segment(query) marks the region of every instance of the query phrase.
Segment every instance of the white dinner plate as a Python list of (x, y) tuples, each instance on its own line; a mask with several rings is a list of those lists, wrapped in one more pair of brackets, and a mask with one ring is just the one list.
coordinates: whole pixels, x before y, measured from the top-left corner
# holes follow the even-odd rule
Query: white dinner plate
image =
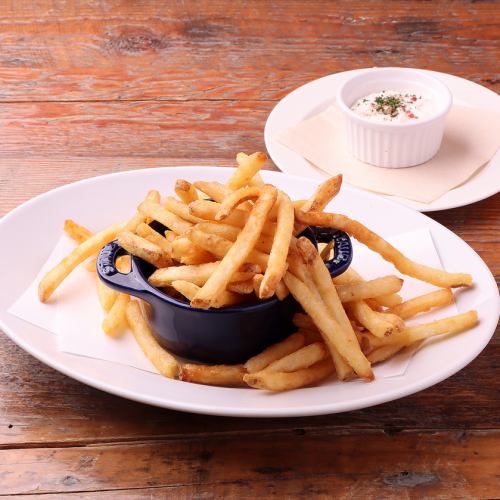
[[(404, 376), (376, 380), (370, 383), (359, 381), (343, 383), (331, 381), (319, 386), (276, 394), (251, 389), (210, 387), (166, 379), (159, 375), (120, 364), (65, 353), (58, 350), (55, 335), (5, 312), (34, 279), (61, 234), (64, 218), (73, 218), (94, 231), (130, 216), (131, 210), (149, 189), (172, 190), (175, 180), (181, 178), (189, 180), (208, 179), (226, 181), (232, 169), (222, 168), (179, 167), (148, 169), (112, 174), (85, 180), (56, 189), (33, 199), (14, 210), (0, 221), (0, 275), (2, 279), (0, 290), (0, 327), (21, 347), (44, 363), (77, 380), (110, 393), (152, 405), (179, 410), (216, 415), (272, 417), (316, 415), (347, 411), (371, 406), (412, 394), (439, 382), (457, 372), (477, 356), (487, 344), (495, 328), (499, 312), (498, 292), (492, 275), (482, 260), (464, 241), (447, 229), (424, 215), (396, 203), (347, 186), (334, 201), (336, 210), (349, 214), (384, 236), (428, 228), (446, 269), (471, 272), (477, 285), (458, 294), (457, 306), (460, 313), (476, 307), (481, 321), (474, 329), (441, 341), (437, 341), (416, 353)], [(307, 198), (317, 186), (314, 181), (274, 172), (263, 172), (264, 179), (283, 189), (294, 199)]]
[[(271, 112), (265, 126), (265, 143), (270, 156), (279, 169), (288, 174), (303, 176), (315, 180), (323, 180), (330, 175), (315, 167), (307, 160), (275, 139), (280, 132), (309, 118), (323, 111), (334, 102), (337, 89), (344, 81), (363, 70), (353, 70), (334, 74), (315, 80), (296, 89), (280, 101)], [(466, 205), (479, 201), (500, 192), (500, 150), (494, 157), (468, 181), (428, 204), (394, 196), (380, 195), (398, 202), (422, 212), (427, 212), (448, 209)], [(494, 92), (468, 80), (444, 73), (422, 70), (437, 77), (448, 86), (453, 95), (454, 104), (495, 110), (500, 113), (500, 97)]]

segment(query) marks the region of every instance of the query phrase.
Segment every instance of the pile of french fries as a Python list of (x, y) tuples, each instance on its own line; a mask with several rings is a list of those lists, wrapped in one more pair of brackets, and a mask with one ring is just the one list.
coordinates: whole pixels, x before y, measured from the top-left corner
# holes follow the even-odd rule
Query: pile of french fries
[[(477, 324), (477, 312), (472, 311), (425, 324), (406, 326), (405, 321), (420, 313), (452, 303), (455, 298), (450, 288), (470, 286), (473, 280), (469, 274), (451, 273), (414, 262), (359, 222), (343, 215), (323, 211), (340, 189), (342, 179), (340, 175), (323, 182), (308, 200), (292, 201), (286, 193), (262, 181), (259, 172), (267, 159), (264, 153), (240, 154), (236, 158), (238, 167), (226, 183), (178, 180), (175, 186), (176, 197), (170, 196), (162, 202), (158, 191), (150, 191), (131, 219), (94, 234), (73, 221), (66, 221), (64, 229), (79, 245), (41, 280), (39, 287), (39, 299), (45, 302), (70, 272), (81, 263), (95, 273), (95, 258), (102, 246), (115, 239), (128, 252), (154, 265), (156, 269), (148, 279), (151, 284), (168, 294), (184, 298), (195, 308), (219, 308), (276, 297), (282, 301), (290, 293), (302, 307), (303, 312), (296, 313), (293, 319), (297, 331), (281, 342), (271, 346), (241, 366), (181, 364), (158, 344), (149, 325), (147, 303), (110, 289), (96, 277), (97, 291), (100, 303), (106, 314), (101, 328), (110, 336), (122, 334), (128, 325), (145, 354), (163, 375), (195, 383), (228, 386), (246, 386), (273, 391), (283, 391), (315, 384), (335, 373), (338, 380), (345, 381), (357, 377), (371, 381), (374, 377), (371, 365), (388, 359), (406, 347), (433, 336), (459, 333)], [(396, 276), (384, 276), (366, 281), (352, 268), (332, 279), (324, 262), (330, 258), (331, 245), (319, 250), (300, 233), (309, 225), (342, 230), (393, 264), (399, 272), (440, 287), (435, 291), (403, 302), (399, 293), (404, 281)], [(130, 271), (130, 254), (117, 259), (117, 267), (122, 272)], [(163, 235), (150, 227), (151, 221), (157, 221), (168, 228)]]

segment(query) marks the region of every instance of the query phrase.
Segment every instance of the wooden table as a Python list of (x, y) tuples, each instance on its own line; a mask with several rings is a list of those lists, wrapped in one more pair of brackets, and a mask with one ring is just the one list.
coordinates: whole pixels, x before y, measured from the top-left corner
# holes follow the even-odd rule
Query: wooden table
[[(295, 87), (326, 74), (359, 67), (397, 65), (427, 68), (456, 74), (498, 91), (498, 3), (492, 2), (279, 1), (265, 2), (200, 1), (196, 2), (96, 1), (92, 2), (0, 1), (0, 216), (33, 196), (72, 181), (109, 172), (164, 165), (233, 165), (235, 152), (263, 150), (263, 125), (275, 103)], [(265, 420), (207, 417), (152, 408), (114, 397), (71, 380), (35, 360), (2, 334), (0, 340), (0, 493), (54, 498), (227, 497), (444, 498), (491, 498), (499, 495), (499, 337), (466, 369), (437, 386), (407, 398), (365, 410), (323, 417)], [(430, 215), (469, 242), (498, 278), (500, 271), (499, 242), (499, 195), (469, 206)]]

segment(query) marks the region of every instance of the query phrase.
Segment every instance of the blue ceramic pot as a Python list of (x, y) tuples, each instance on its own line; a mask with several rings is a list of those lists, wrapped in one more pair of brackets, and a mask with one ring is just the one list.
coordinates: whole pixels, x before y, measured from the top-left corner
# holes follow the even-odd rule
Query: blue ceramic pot
[[(100, 278), (107, 285), (115, 290), (141, 298), (151, 305), (149, 318), (155, 337), (162, 346), (170, 352), (187, 359), (205, 363), (230, 364), (242, 363), (265, 348), (289, 335), (294, 329), (292, 322), (293, 313), (301, 308), (290, 294), (283, 302), (273, 298), (252, 304), (216, 309), (200, 309), (191, 307), (188, 303), (174, 298), (149, 284), (147, 279), (155, 268), (135, 255), (131, 259), (131, 272), (127, 274), (120, 273), (115, 266), (116, 257), (126, 252), (114, 241), (101, 248), (97, 261), (97, 271)], [(310, 239), (313, 243), (334, 241), (334, 258), (326, 263), (331, 275), (336, 276), (345, 271), (352, 260), (352, 247), (348, 235), (340, 231), (315, 228), (307, 228), (302, 234)]]

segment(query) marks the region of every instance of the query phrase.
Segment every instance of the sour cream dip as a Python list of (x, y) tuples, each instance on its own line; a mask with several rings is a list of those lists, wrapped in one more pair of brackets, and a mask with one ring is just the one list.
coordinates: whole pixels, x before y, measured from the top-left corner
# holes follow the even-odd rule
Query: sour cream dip
[(373, 121), (382, 122), (405, 122), (416, 121), (428, 118), (435, 114), (435, 105), (432, 99), (418, 92), (406, 91), (382, 90), (382, 91), (369, 94), (359, 99), (352, 105), (350, 109), (357, 114)]

